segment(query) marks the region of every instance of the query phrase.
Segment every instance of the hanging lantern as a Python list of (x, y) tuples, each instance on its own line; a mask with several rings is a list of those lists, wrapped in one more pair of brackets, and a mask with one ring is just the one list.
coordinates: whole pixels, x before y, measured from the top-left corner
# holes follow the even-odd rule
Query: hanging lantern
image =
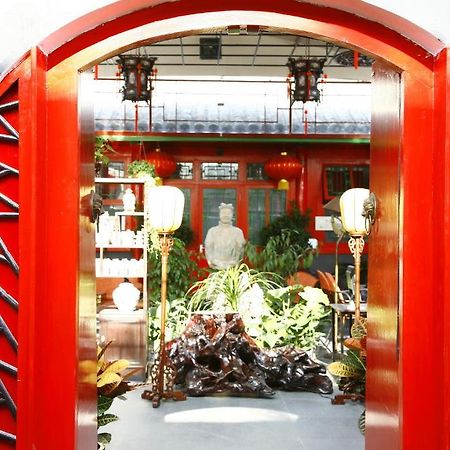
[(147, 155), (146, 159), (149, 163), (154, 165), (157, 176), (163, 178), (167, 178), (175, 172), (177, 168), (177, 164), (173, 157), (169, 154), (161, 151), (159, 147), (158, 147)]
[(318, 88), (318, 80), (322, 74), (325, 61), (325, 59), (319, 59), (297, 58), (289, 57), (287, 65), (291, 75), (294, 79), (294, 88), (291, 92), (291, 102), (300, 101), (304, 103), (308, 101), (320, 101), (320, 92)]
[(118, 55), (119, 73), (123, 76), (125, 84), (121, 90), (123, 98), (123, 100), (130, 100), (134, 102), (143, 101), (151, 104), (152, 89), (153, 91), (152, 81), (153, 67), (157, 58), (145, 55), (141, 56), (137, 55)]
[(264, 168), (266, 173), (269, 177), (273, 179), (278, 180), (278, 189), (288, 190), (289, 185), (288, 180), (294, 179), (299, 175), (302, 168), (302, 164), (295, 157), (289, 156), (286, 152), (282, 152), (281, 154), (271, 159), (265, 164)]

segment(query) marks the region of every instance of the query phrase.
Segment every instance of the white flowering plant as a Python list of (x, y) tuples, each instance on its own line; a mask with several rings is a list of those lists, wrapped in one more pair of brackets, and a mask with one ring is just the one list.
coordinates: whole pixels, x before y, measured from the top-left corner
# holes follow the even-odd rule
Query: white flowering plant
[(315, 348), (319, 335), (318, 328), (321, 320), (329, 313), (329, 304), (328, 297), (319, 289), (298, 285), (284, 287), (282, 278), (270, 272), (260, 272), (250, 268), (244, 264), (211, 273), (209, 277), (194, 284), (188, 292), (189, 299), (188, 306), (189, 312), (206, 311), (219, 313), (232, 312), (239, 312), (246, 326), (248, 334), (253, 337), (258, 344), (268, 348), (272, 348), (290, 344), (307, 350)]

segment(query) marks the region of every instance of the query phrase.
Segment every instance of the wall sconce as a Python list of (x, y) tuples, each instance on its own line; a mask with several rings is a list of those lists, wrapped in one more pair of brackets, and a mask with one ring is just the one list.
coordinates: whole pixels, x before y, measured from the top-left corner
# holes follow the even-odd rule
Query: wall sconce
[(134, 102), (141, 101), (145, 101), (151, 104), (152, 89), (153, 91), (152, 82), (153, 67), (157, 59), (156, 57), (132, 55), (120, 55), (118, 60), (119, 64), (119, 71), (123, 76), (125, 84), (121, 90), (123, 98), (122, 100), (130, 100)]
[(173, 390), (176, 374), (176, 370), (167, 357), (165, 346), (167, 287), (168, 256), (173, 244), (172, 233), (179, 228), (182, 222), (184, 205), (184, 193), (179, 189), (172, 186), (160, 186), (149, 189), (147, 199), (149, 207), (147, 217), (149, 225), (158, 232), (162, 262), (161, 277), (161, 311), (160, 334), (160, 346), (158, 355), (152, 367), (150, 377), (152, 389), (143, 392), (142, 398), (151, 400), (154, 408), (159, 407), (161, 399), (186, 400), (185, 393)]
[(294, 88), (291, 92), (291, 105), (296, 101), (301, 101), (304, 103), (308, 101), (320, 101), (320, 92), (317, 86), (318, 80), (322, 74), (325, 61), (325, 59), (315, 59), (297, 58), (289, 57), (286, 65), (288, 66), (291, 76), (294, 77)]
[(349, 233), (350, 237), (348, 244), (355, 261), (355, 319), (359, 321), (360, 315), (360, 268), (361, 256), (364, 246), (364, 237), (370, 234), (372, 226), (375, 220), (376, 208), (376, 196), (367, 189), (361, 188), (354, 188), (346, 191), (341, 195), (340, 202), (341, 217), (343, 228)]

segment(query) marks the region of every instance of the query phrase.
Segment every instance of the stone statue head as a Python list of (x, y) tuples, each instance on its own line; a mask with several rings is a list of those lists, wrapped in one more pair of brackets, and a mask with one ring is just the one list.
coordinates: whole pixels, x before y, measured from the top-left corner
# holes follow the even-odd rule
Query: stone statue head
[(233, 219), (234, 209), (233, 205), (229, 204), (221, 203), (219, 206), (219, 215), (220, 223), (227, 224), (231, 224)]

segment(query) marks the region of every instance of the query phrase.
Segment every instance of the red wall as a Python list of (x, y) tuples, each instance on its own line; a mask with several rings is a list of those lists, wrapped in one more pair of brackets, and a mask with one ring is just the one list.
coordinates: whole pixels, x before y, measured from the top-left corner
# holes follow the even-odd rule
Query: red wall
[[(220, 142), (216, 143), (200, 142), (160, 142), (161, 150), (170, 154), (178, 161), (192, 161), (196, 163), (208, 161), (249, 162), (265, 162), (282, 151), (287, 151), (298, 158), (303, 166), (300, 176), (291, 182), (287, 200), (295, 200), (303, 212), (310, 210), (310, 234), (319, 240), (320, 254), (334, 253), (335, 243), (325, 241), (325, 233), (314, 230), (314, 217), (326, 215), (323, 206), (324, 202), (323, 187), (323, 165), (335, 165), (369, 164), (369, 144), (358, 144), (343, 142), (322, 143), (317, 136), (318, 143), (277, 143), (263, 142), (259, 143), (245, 142), (234, 143)], [(129, 160), (142, 158), (157, 146), (156, 142), (145, 142), (143, 146), (136, 143), (117, 141), (113, 141), (112, 145), (119, 153), (111, 155), (111, 159), (120, 160), (125, 158)], [(202, 216), (201, 202), (192, 203), (192, 228), (197, 232), (200, 228), (200, 221), (196, 219)], [(247, 202), (238, 202), (238, 226), (247, 229)], [(196, 189), (201, 180), (197, 179), (192, 181), (166, 180), (166, 183), (179, 186), (191, 187), (195, 198)], [(245, 174), (241, 174), (239, 182), (225, 182), (236, 187), (255, 184), (245, 180)], [(264, 185), (276, 188), (277, 182), (269, 179)], [(201, 242), (201, 232), (197, 234), (197, 247)], [(210, 186), (216, 186), (224, 182), (211, 182)], [(201, 182), (203, 187), (208, 183)], [(338, 136), (335, 141), (340, 141)]]

